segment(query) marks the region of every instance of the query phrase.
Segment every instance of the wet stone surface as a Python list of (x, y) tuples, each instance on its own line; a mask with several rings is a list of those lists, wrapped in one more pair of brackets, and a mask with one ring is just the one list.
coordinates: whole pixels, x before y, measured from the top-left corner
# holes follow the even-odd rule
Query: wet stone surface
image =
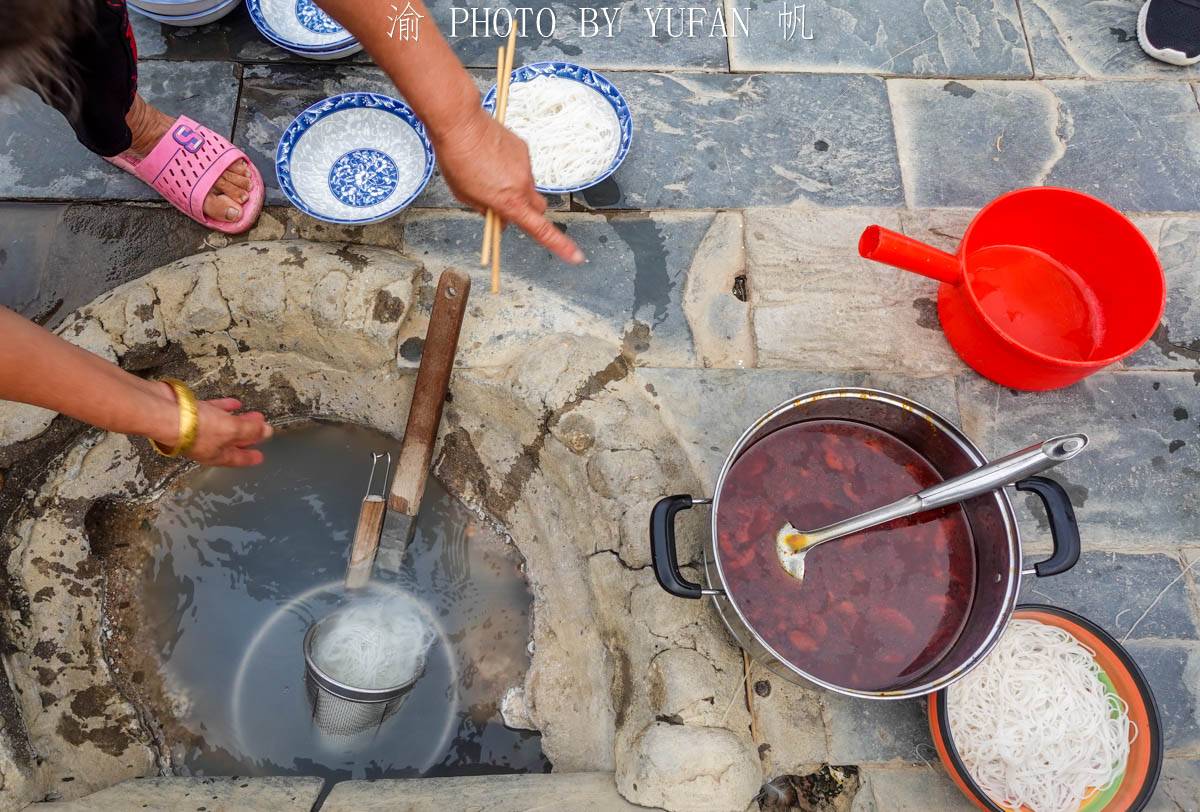
[(1187, 85), (1176, 82), (1132, 83), (1089, 83), (1065, 80), (1032, 83), (896, 79), (887, 83), (895, 114), (896, 135), (908, 203), (912, 206), (979, 206), (1010, 188), (1041, 184), (1073, 187), (1099, 196), (1112, 205), (1130, 211), (1194, 211), (1200, 208), (1200, 112)]
[[(80, 145), (63, 117), (23, 88), (0, 97), (0, 198), (17, 198), (59, 200), (160, 200), (158, 194), (134, 177), (104, 162)], [(139, 89), (146, 99), (171, 115), (185, 114), (228, 138), (232, 130), (241, 69), (235, 64), (220, 62), (190, 63), (146, 63), (139, 67)]]
[[(1192, 594), (1179, 556), (1159, 553), (1145, 554), (1127, 554), (1086, 550), (1078, 563), (1070, 572), (1046, 578), (1026, 577), (1022, 580), (1021, 602), (1049, 604), (1081, 614), (1119, 639), (1140, 639), (1195, 640), (1200, 639), (1192, 608)], [(1042, 557), (1035, 554), (1026, 557), (1032, 562)]]
[(923, 3), (906, 0), (875, 2), (871, 0), (823, 0), (803, 4), (803, 25), (794, 10), (798, 5), (782, 0), (749, 3), (750, 36), (730, 39), (730, 60), (733, 70), (795, 71), (873, 73), (901, 75), (926, 75), (1030, 77), (1031, 72), (1016, 0), (971, 0), (955, 3)]
[[(1196, 544), (1200, 530), (1195, 519), (1200, 509), (1200, 446), (1196, 438), (1200, 417), (1200, 383), (1187, 374), (1101, 372), (1068, 389), (1041, 393), (1016, 393), (968, 375), (960, 379), (959, 398), (965, 431), (991, 456), (1022, 448), (1038, 437), (1077, 431), (1088, 433), (1093, 447), (1052, 474), (1071, 494), (1085, 544), (1118, 547), (1132, 551), (1152, 550)], [(1043, 513), (1032, 495), (1016, 499), (1029, 507), (1028, 515), (1039, 517), (1027, 530), (1027, 546), (1047, 543)]]
[(869, 76), (664, 74), (629, 73), (616, 78), (630, 106), (637, 145), (610, 180), (574, 197), (588, 208), (704, 208), (785, 205), (802, 200), (824, 205), (897, 205), (903, 200), (883, 81)]
[(1157, 703), (1163, 731), (1165, 752), (1168, 756), (1175, 755), (1194, 756), (1200, 749), (1200, 643), (1183, 643), (1133, 642), (1126, 647), (1149, 681)]
[[(117, 285), (144, 274), (168, 262), (205, 250), (208, 231), (182, 214), (164, 205), (130, 207), (83, 203), (66, 206), (55, 204), (9, 203), (0, 205), (0, 304), (48, 326), (56, 326), (66, 315)], [(97, 269), (81, 274), (84, 268)]]
[[(564, 221), (566, 231), (584, 250), (590, 261), (582, 268), (570, 268), (530, 242), (526, 235), (507, 230), (502, 245), (504, 287), (509, 290), (544, 287), (558, 296), (568, 308), (604, 320), (614, 336), (628, 335), (628, 348), (641, 365), (689, 365), (694, 357), (693, 338), (682, 304), (686, 274), (695, 259), (696, 248), (714, 219), (712, 214), (695, 213), (683, 215), (624, 215), (608, 219), (573, 217)], [(405, 245), (417, 256), (429, 253), (471, 271), (478, 267), (478, 217), (432, 214), (410, 219), (406, 226)], [(508, 331), (522, 333), (532, 328), (527, 340), (537, 339), (539, 320), (544, 329), (551, 324), (541, 319), (522, 327), (513, 322)], [(487, 275), (481, 271), (475, 281), (479, 291), (486, 291)]]

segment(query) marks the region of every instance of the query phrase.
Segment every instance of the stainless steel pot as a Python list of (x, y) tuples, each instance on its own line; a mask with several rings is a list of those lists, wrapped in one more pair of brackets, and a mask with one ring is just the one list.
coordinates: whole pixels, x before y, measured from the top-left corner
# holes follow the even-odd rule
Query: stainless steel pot
[[(1017, 598), (1021, 575), (1051, 576), (1069, 570), (1078, 560), (1080, 549), (1078, 529), (1068, 495), (1056, 481), (1032, 476), (1017, 483), (1017, 489), (1037, 494), (1046, 508), (1054, 543), (1051, 557), (1033, 566), (1023, 567), (1018, 527), (1007, 495), (1000, 489), (962, 503), (974, 541), (977, 573), (973, 599), (963, 630), (946, 654), (915, 682), (884, 691), (855, 690), (814, 677), (773, 650), (749, 622), (727, 588), (718, 541), (717, 526), (725, 480), (732, 466), (748, 448), (777, 430), (808, 420), (839, 420), (856, 422), (886, 431), (922, 455), (944, 479), (959, 475), (988, 462), (978, 448), (949, 421), (929, 408), (896, 394), (864, 388), (837, 388), (812, 392), (784, 402), (758, 419), (735, 444), (719, 473), (712, 500), (683, 495), (665, 497), (654, 506), (650, 523), (652, 558), (659, 584), (672, 595), (693, 600), (709, 595), (731, 633), (752, 657), (791, 682), (813, 682), (838, 693), (876, 699), (910, 698), (943, 689), (964, 675), (988, 653), (1011, 617)], [(680, 511), (712, 503), (712, 529), (704, 554), (705, 585), (692, 583), (679, 572), (673, 521)]]

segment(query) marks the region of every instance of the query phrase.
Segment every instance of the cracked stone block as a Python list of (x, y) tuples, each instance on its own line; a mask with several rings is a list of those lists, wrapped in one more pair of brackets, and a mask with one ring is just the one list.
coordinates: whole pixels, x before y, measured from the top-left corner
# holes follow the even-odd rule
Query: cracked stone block
[(1187, 85), (1169, 82), (1085, 82), (1066, 80), (1034, 82), (895, 79), (888, 81), (906, 197), (910, 207), (978, 206), (1013, 188), (1044, 184), (1074, 188), (1097, 196), (1118, 208), (1133, 211), (1194, 211), (1200, 207), (1200, 111)]
[[(693, 37), (667, 38), (666, 11), (656, 15), (657, 26), (653, 27), (647, 5), (628, 0), (596, 6), (580, 0), (539, 0), (526, 6), (524, 24), (518, 27), (518, 64), (542, 61), (568, 61), (599, 70), (667, 69), (690, 68), (725, 70), (728, 65), (724, 38), (711, 35), (715, 19), (715, 9), (704, 8), (704, 20), (697, 18)], [(504, 44), (508, 24), (505, 16), (500, 16), (500, 37), (483, 13), (490, 10), (485, 4), (466, 5), (455, 0), (435, 0), (428, 4), (439, 28), (463, 63), (469, 67), (494, 69), (497, 49)], [(674, 31), (680, 31), (682, 9), (672, 8)], [(580, 16), (584, 7), (594, 11), (594, 19)], [(478, 9), (475, 18), (470, 17), (471, 9)]]
[(915, 378), (887, 373), (822, 373), (785, 370), (752, 370), (640, 369), (637, 375), (675, 433), (700, 473), (707, 488), (711, 488), (732, 446), (751, 423), (767, 411), (794, 396), (815, 390), (835, 386), (865, 386), (887, 390), (909, 397), (938, 411), (954, 423), (958, 422), (953, 380), (949, 378)]
[(1086, 2), (1067, 0), (1022, 0), (1021, 9), (1036, 74), (1040, 77), (1150, 78), (1155, 77), (1178, 79), (1182, 76), (1200, 76), (1200, 66), (1183, 67), (1165, 64), (1146, 55), (1137, 42), (1137, 17), (1144, 0), (1109, 0)]
[(45, 809), (57, 812), (105, 812), (116, 809), (143, 809), (152, 812), (173, 812), (184, 809), (206, 809), (212, 812), (223, 812), (241, 809), (293, 810), (297, 812), (308, 812), (316, 802), (324, 781), (316, 777), (251, 777), (213, 778), (157, 777), (130, 780), (73, 801), (41, 805)]
[(1200, 746), (1200, 646), (1195, 643), (1171, 643), (1156, 641), (1134, 641), (1125, 646), (1137, 663), (1149, 682), (1157, 704), (1163, 730), (1165, 754), (1193, 755)]
[[(1067, 573), (1047, 578), (1028, 577), (1022, 580), (1021, 602), (1044, 603), (1074, 611), (1093, 621), (1118, 638), (1142, 639), (1147, 638), (1197, 640), (1200, 635), (1191, 607), (1187, 581), (1183, 576), (1183, 565), (1177, 556), (1158, 553), (1148, 554), (1128, 554), (1085, 550), (1076, 566)], [(1096, 588), (1103, 582), (1103, 589)]]
[(829, 761), (836, 764), (859, 764), (871, 762), (893, 762), (918, 763), (936, 758), (928, 726), (925, 700), (911, 699), (890, 701), (870, 700), (846, 696), (826, 691), (822, 695), (829, 740)]
[(1161, 225), (1161, 231), (1155, 243), (1167, 282), (1167, 297), (1163, 321), (1148, 343), (1123, 362), (1125, 366), (1136, 368), (1200, 369), (1200, 220), (1188, 218), (1167, 218)]
[(875, 223), (897, 231), (901, 225), (897, 211), (795, 207), (778, 209), (751, 209), (746, 212), (747, 269), (759, 366), (819, 370), (858, 370), (885, 369), (923, 375), (960, 372), (965, 369), (944, 338), (936, 316), (937, 282), (860, 258), (857, 251), (858, 239), (865, 227)]
[(869, 76), (683, 74), (625, 73), (614, 78), (630, 105), (635, 130), (634, 147), (613, 177), (572, 198), (591, 208), (719, 208), (784, 205), (804, 200), (823, 205), (899, 205), (903, 198), (884, 83)]
[[(1026, 393), (1009, 390), (971, 375), (960, 378), (959, 399), (965, 431), (992, 457), (1058, 434), (1081, 431), (1089, 435), (1092, 444), (1078, 457), (1054, 469), (1049, 476), (1063, 484), (1071, 496), (1084, 544), (1116, 545), (1131, 551), (1195, 544), (1200, 535), (1195, 516), (1200, 514), (1200, 442), (1196, 441), (1200, 410), (1200, 383), (1187, 373), (1101, 372), (1067, 389)], [(1044, 512), (1036, 496), (1021, 493), (1012, 500), (1022, 524), (1025, 549), (1047, 550), (1049, 541)]]
[[(103, 161), (79, 144), (66, 121), (57, 111), (42, 103), (30, 90), (18, 89), (0, 97), (0, 198), (112, 200), (159, 200), (159, 195), (143, 182)], [(139, 91), (151, 103), (172, 115), (185, 114), (226, 137), (232, 132), (238, 90), (238, 65), (224, 62), (148, 62), (139, 66)]]
[(975, 809), (938, 763), (937, 766), (906, 769), (866, 767), (861, 774), (870, 787), (877, 809), (889, 812), (927, 812), (932, 809), (941, 812), (967, 811)]
[(831, 759), (828, 748), (826, 727), (822, 713), (822, 698), (825, 692), (820, 688), (792, 683), (778, 676), (757, 663), (752, 669), (749, 681), (754, 713), (759, 738), (762, 742), (759, 746), (760, 759), (767, 774), (771, 776), (782, 774), (804, 774), (813, 764), (828, 763)]
[(532, 809), (590, 809), (634, 812), (638, 808), (620, 798), (611, 773), (581, 772), (569, 773), (479, 776), (399, 780), (345, 781), (337, 783), (321, 808), (322, 812), (441, 812), (449, 809), (471, 812), (523, 812)]
[(746, 809), (760, 788), (762, 777), (757, 755), (745, 740), (728, 729), (656, 722), (642, 731), (630, 747), (617, 752), (616, 781), (622, 796), (640, 806), (658, 807), (673, 812), (733, 812)]
[[(568, 215), (555, 218), (569, 235), (578, 242), (590, 261), (575, 269), (562, 263), (521, 233), (507, 229), (502, 246), (503, 295), (495, 298), (489, 294), (490, 273), (478, 266), (480, 220), (476, 215), (424, 214), (410, 217), (405, 223), (405, 243), (415, 257), (431, 252), (441, 260), (472, 273), (473, 280), (472, 311), (481, 317), (467, 321), (461, 347), (500, 352), (517, 343), (524, 347), (538, 336), (556, 332), (591, 333), (573, 313), (594, 321), (597, 332), (619, 345), (623, 342), (638, 365), (692, 365), (695, 361), (692, 331), (682, 305), (687, 275), (696, 259), (697, 247), (713, 222), (712, 213), (680, 214), (662, 213), (603, 218), (589, 215)], [(546, 300), (550, 291), (561, 301)]]
[(881, 3), (870, 0), (807, 0), (802, 19), (789, 0), (769, 0), (750, 4), (749, 35), (729, 38), (731, 69), (737, 70), (879, 73), (897, 75), (948, 75), (964, 77), (1004, 76), (1031, 77), (1031, 69), (1016, 0), (969, 0), (951, 3), (896, 0)]
[(0, 254), (0, 303), (52, 328), (70, 313), (110, 289), (172, 261), (206, 249), (206, 229), (175, 210), (167, 207), (121, 206), (82, 203), (64, 207), (27, 203), (0, 204), (0, 241), (8, 255)]
[[(351, 92), (370, 92), (403, 98), (397, 89), (382, 71), (374, 66), (340, 63), (316, 65), (271, 64), (248, 66), (244, 71), (234, 141), (258, 167), (264, 178), (267, 203), (290, 205), (278, 186), (274, 162), (279, 140), (286, 128), (298, 114), (316, 102), (335, 94)], [(440, 169), (435, 168), (429, 184), (413, 203), (412, 207), (461, 207), (442, 179)], [(494, 74), (476, 71), (471, 74), (482, 93), (494, 82)], [(565, 207), (565, 198), (553, 196), (547, 200), (553, 208)], [(481, 236), (483, 226), (477, 225)]]
[(1200, 760), (1165, 759), (1158, 786), (1147, 807), (1148, 812), (1200, 812)]

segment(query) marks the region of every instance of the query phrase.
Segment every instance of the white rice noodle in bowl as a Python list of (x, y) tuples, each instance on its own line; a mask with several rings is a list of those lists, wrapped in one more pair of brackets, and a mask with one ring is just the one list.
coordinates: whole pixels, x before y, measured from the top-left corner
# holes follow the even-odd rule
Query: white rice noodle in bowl
[(948, 689), (946, 701), (951, 735), (965, 766), (979, 787), (997, 804), (1016, 811), (1024, 806), (1033, 812), (1075, 812), (1085, 800), (1111, 786), (1124, 772), (1133, 738), (1137, 735), (1124, 701), (1107, 687), (1093, 652), (1064, 630), (1032, 620), (1013, 619), (991, 654), (976, 668)]
[(517, 82), (511, 85), (505, 124), (528, 145), (536, 186), (548, 189), (565, 189), (583, 186), (598, 178), (609, 168), (618, 151), (621, 137), (621, 126), (611, 104), (597, 91), (573, 79), (541, 75), (527, 81)]

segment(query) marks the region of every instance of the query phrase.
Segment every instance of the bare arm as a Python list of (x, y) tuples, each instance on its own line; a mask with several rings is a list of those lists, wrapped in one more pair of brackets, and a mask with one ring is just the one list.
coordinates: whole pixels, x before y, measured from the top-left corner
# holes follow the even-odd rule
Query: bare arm
[(438, 30), (422, 0), (411, 0), (412, 8), (421, 15), (418, 39), (403, 41), (389, 37), (390, 18), (394, 16), (393, 3), (402, 10), (410, 0), (318, 0), (322, 7), (352, 33), (399, 89), (428, 128), (442, 172), (455, 195), (478, 211), (494, 208), (504, 221), (515, 223), (560, 258), (571, 263), (583, 262), (584, 256), (577, 246), (545, 217), (546, 201), (535, 189), (526, 146), (519, 138), (497, 123), (482, 109), (479, 94), (472, 80)]
[[(171, 448), (178, 439), (179, 411), (173, 392), (164, 383), (144, 380), (89, 352), (75, 346), (5, 308), (0, 308), (0, 399), (17, 401), (50, 409), (106, 430), (147, 437)], [(269, 437), (272, 432), (260, 413), (230, 414), (242, 405), (234, 399), (221, 399), (199, 403), (199, 425), (196, 444), (187, 456), (208, 464), (241, 466), (261, 463), (262, 453), (247, 447)]]

